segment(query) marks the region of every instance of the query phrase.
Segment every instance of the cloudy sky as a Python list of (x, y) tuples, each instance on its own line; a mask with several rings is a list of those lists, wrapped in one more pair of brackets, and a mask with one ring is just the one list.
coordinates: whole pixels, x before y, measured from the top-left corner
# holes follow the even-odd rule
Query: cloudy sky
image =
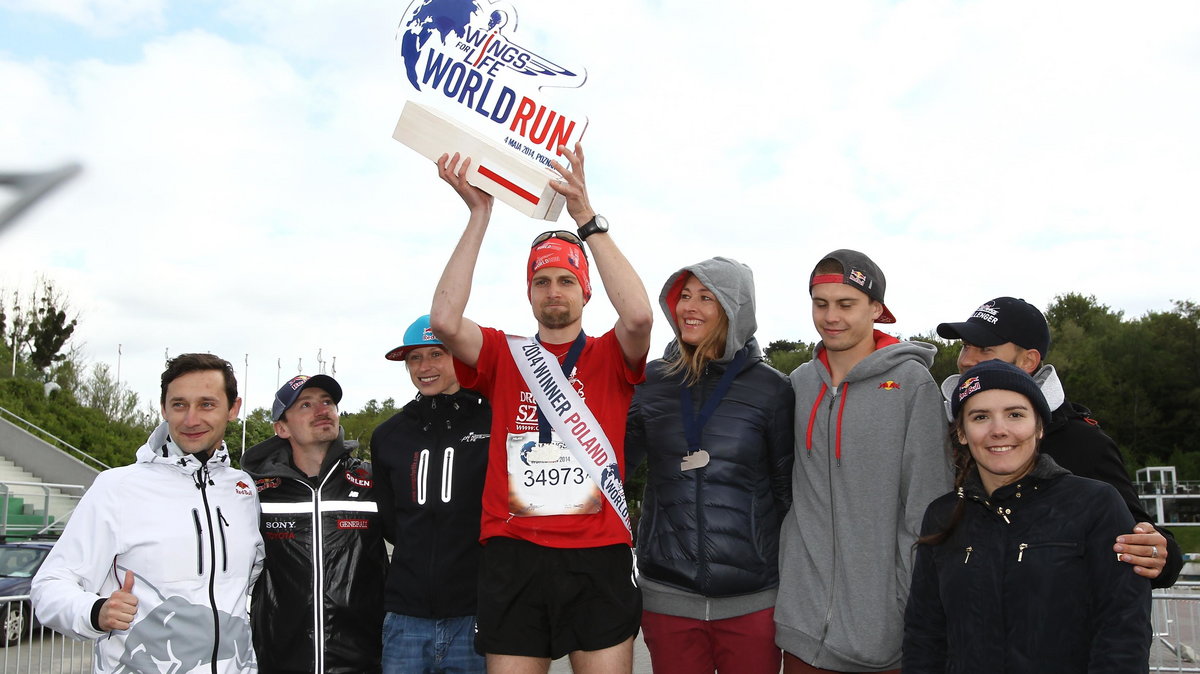
[[(1200, 244), (1200, 2), (836, 1), (738, 5), (692, 2), (516, 0), (522, 44), (587, 68), (587, 83), (570, 94), (570, 106), (591, 119), (585, 139), (591, 199), (656, 299), (664, 279), (678, 267), (715, 255), (733, 256), (755, 268), (761, 340), (815, 340), (805, 285), (811, 266), (830, 249), (863, 249), (883, 267), (899, 335), (923, 333), (997, 295), (1019, 295), (1044, 308), (1057, 294), (1079, 290), (1133, 316), (1200, 296), (1195, 267)], [(80, 315), (79, 341), (88, 360), (115, 364), (122, 345), (122, 378), (145, 399), (155, 400), (164, 352), (211, 351), (249, 369), (248, 404), (267, 407), (279, 375), (316, 371), (318, 350), (347, 390), (342, 409), (357, 410), (368, 400), (413, 395), (402, 365), (382, 359), (411, 320), (428, 311), (434, 286), (466, 219), (467, 211), (426, 160), (389, 137), (411, 88), (403, 76), (396, 33), (407, 0), (0, 0), (0, 171), (48, 169), (77, 160), (84, 172), (0, 234), (0, 287), (28, 289), (40, 274), (58, 283)], [(524, 297), (523, 263), (531, 236), (549, 227), (498, 204), (467, 314), (479, 322), (520, 333), (535, 327)], [(616, 318), (600, 292), (584, 318), (588, 333), (602, 333)], [(671, 331), (659, 320), (652, 351), (662, 350)]]

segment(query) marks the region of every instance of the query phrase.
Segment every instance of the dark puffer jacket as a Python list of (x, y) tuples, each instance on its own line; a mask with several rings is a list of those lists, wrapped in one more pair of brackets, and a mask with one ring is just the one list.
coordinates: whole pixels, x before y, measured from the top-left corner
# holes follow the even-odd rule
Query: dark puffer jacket
[[(625, 450), (627, 459), (635, 462), (644, 454), (649, 468), (637, 537), (638, 573), (652, 583), (642, 583), (647, 610), (698, 618), (733, 617), (774, 604), (773, 590), (778, 584), (779, 531), (782, 520), (790, 505), (793, 446), (794, 393), (788, 379), (765, 363), (753, 334), (755, 328), (753, 280), (749, 267), (725, 258), (715, 258), (681, 269), (666, 282), (659, 300), (678, 336), (675, 311), (682, 286), (692, 274), (714, 294), (728, 319), (727, 339), (721, 357), (709, 363), (700, 381), (689, 387), (696, 416), (712, 395), (724, 373), (740, 352), (747, 358), (703, 429), (699, 446), (710, 455), (707, 466), (681, 471), (681, 462), (689, 452), (681, 410), (682, 374), (666, 375), (667, 361), (658, 360), (648, 364), (645, 382), (637, 387), (630, 411)], [(669, 588), (711, 599), (770, 592), (749, 602), (699, 603), (670, 592)], [(668, 357), (677, 349), (675, 341), (668, 348)]]
[(481, 550), (479, 539), (482, 503), (482, 490), (487, 466), (491, 416), (489, 403), (476, 391), (461, 389), (457, 393), (416, 398), (374, 431), (371, 443), (372, 462), (377, 472), (381, 511), (389, 522), (388, 534), (395, 545), (386, 584), (385, 607), (388, 612), (433, 619), (475, 615), (478, 567)]
[[(975, 472), (964, 489), (965, 514), (949, 538), (938, 546), (919, 545), (906, 613), (902, 668), (905, 674), (933, 673), (1052, 672), (1056, 674), (1147, 671), (1151, 634), (1149, 581), (1131, 571), (1111, 550), (1116, 535), (1132, 530), (1133, 519), (1119, 495), (1107, 484), (1071, 475), (1043, 453), (1033, 471), (1019, 482), (999, 488), (988, 498)], [(922, 528), (922, 535), (943, 531), (960, 496), (951, 493), (930, 504)]]
[[(256, 479), (262, 510), (261, 525), (267, 559), (252, 594), (251, 621), (254, 645), (262, 673), (312, 671), (340, 674), (380, 671), (383, 610), (382, 591), (387, 565), (382, 522), (375, 499), (375, 487), (370, 464), (350, 456), (339, 435), (326, 456), (318, 477), (310, 480), (293, 466), (289, 441), (276, 436), (249, 449), (242, 459), (243, 469)], [(322, 596), (322, 606), (314, 607), (313, 596)]]
[[(711, 457), (706, 467), (681, 472), (681, 460), (689, 452), (682, 430), (679, 390), (680, 375), (663, 377), (664, 361), (653, 361), (647, 368), (647, 380), (636, 391), (627, 432), (626, 453), (634, 442), (647, 455), (648, 469), (646, 490), (638, 530), (637, 555), (639, 574), (652, 580), (709, 597), (723, 597), (750, 593), (777, 586), (779, 528), (790, 503), (790, 477), (793, 453), (792, 428), (794, 401), (792, 389), (786, 378), (756, 357), (745, 366), (705, 427), (701, 444)], [(710, 364), (704, 378), (692, 388), (695, 407), (702, 406), (726, 369), (724, 365)]]

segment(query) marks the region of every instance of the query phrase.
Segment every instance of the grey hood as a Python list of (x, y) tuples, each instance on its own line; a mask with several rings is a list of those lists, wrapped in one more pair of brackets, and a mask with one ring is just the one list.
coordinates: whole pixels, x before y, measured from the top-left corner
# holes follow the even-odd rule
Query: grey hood
[(755, 308), (755, 290), (752, 270), (746, 265), (730, 258), (714, 257), (682, 268), (667, 279), (660, 294), (659, 302), (676, 337), (666, 348), (666, 359), (678, 352), (679, 328), (676, 321), (675, 308), (688, 275), (693, 275), (712, 292), (727, 315), (729, 324), (724, 351), (715, 363), (729, 363), (738, 351), (745, 346), (749, 346), (751, 359), (761, 357), (761, 351), (754, 337), (757, 327)]

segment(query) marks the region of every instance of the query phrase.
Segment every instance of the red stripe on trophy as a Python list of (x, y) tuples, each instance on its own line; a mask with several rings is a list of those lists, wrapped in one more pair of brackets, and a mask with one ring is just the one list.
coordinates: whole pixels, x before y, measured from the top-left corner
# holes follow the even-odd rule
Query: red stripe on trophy
[(538, 205), (538, 197), (529, 191), (525, 190), (481, 164), (477, 168), (478, 172), (482, 175), (490, 179), (525, 200), (535, 205)]

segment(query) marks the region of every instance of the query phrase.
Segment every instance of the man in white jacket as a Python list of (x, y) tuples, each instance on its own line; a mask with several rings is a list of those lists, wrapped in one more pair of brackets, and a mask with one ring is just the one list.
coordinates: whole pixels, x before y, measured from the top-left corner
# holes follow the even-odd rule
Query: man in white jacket
[(102, 472), (81, 500), (63, 534), (32, 582), (31, 599), (40, 622), (74, 638), (96, 639), (94, 672), (157, 672), (165, 665), (171, 672), (252, 672), (258, 669), (251, 643), (246, 598), (262, 564), (264, 553), (258, 526), (258, 502), (253, 480), (244, 472), (231, 468), (223, 438), (227, 423), (237, 417), (240, 406), (233, 369), (228, 362), (208, 354), (184, 354), (170, 361), (161, 379), (163, 422), (138, 451), (136, 463)]

